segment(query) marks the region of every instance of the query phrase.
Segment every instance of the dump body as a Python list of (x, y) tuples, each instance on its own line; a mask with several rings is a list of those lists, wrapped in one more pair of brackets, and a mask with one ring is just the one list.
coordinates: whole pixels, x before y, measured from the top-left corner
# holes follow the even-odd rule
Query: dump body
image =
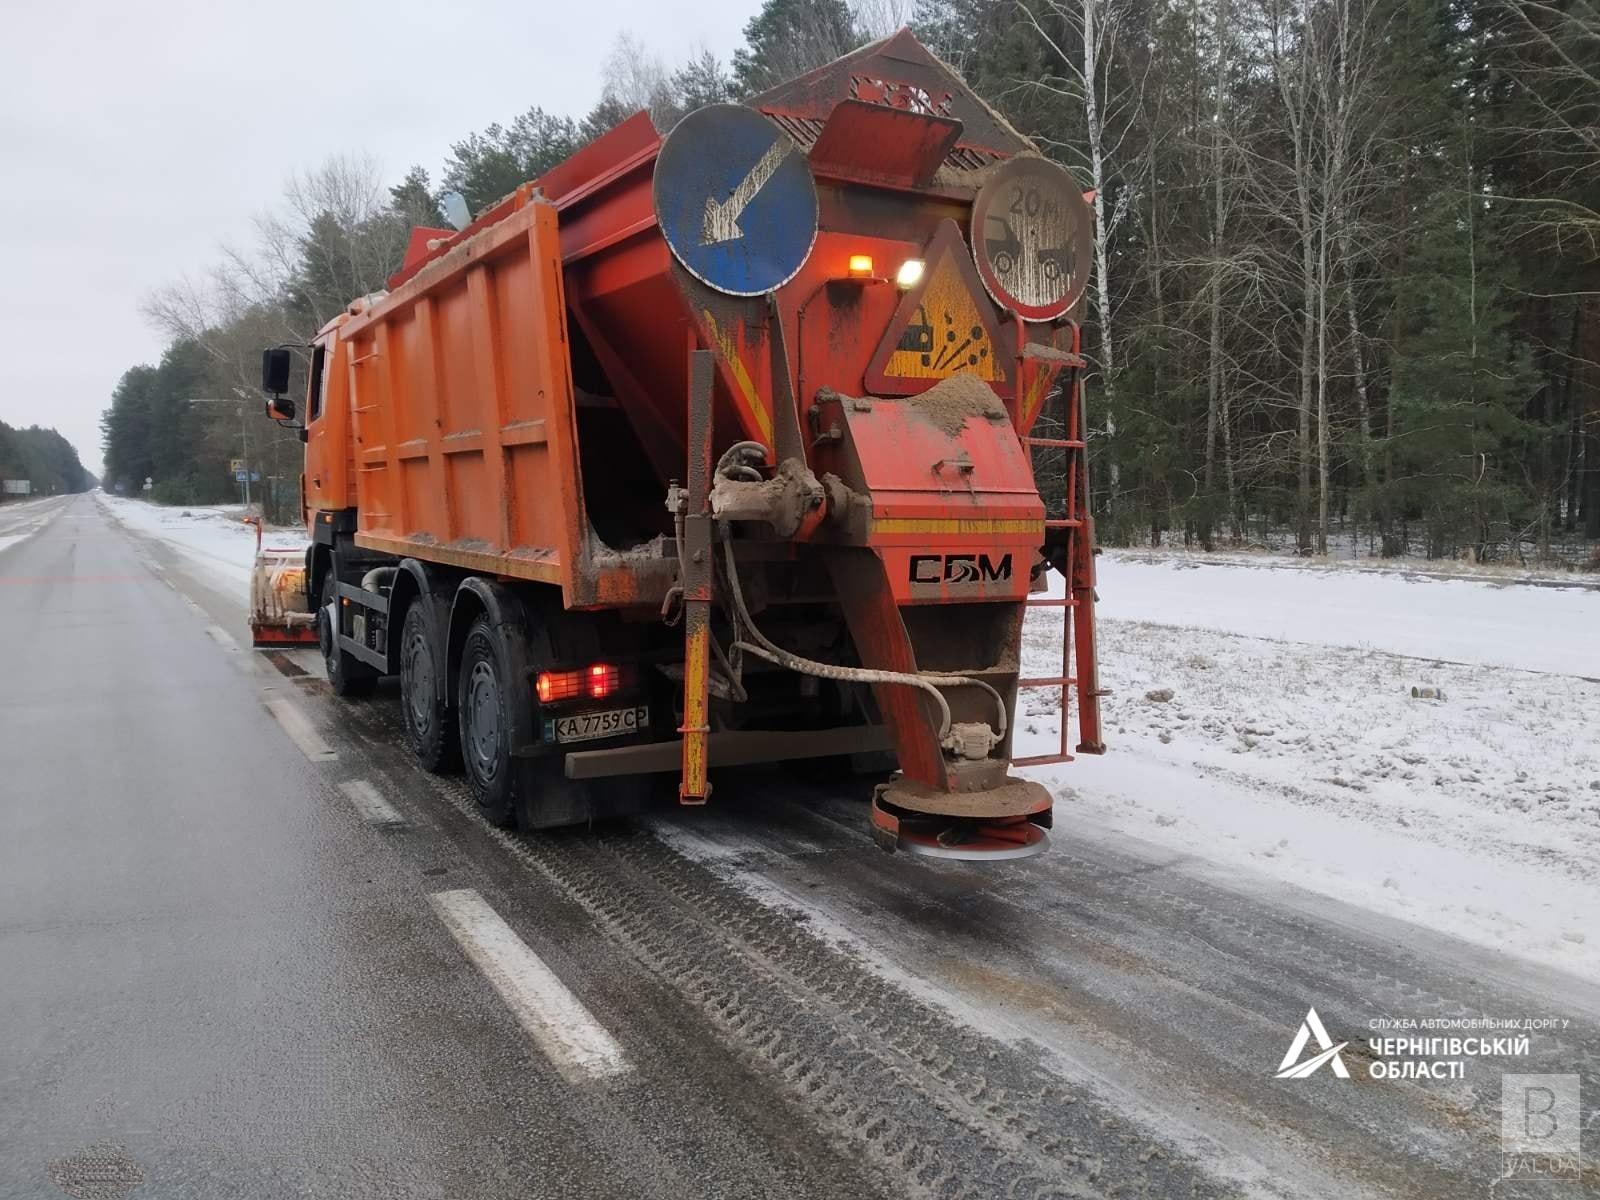
[(623, 564), (619, 556), (594, 553), (583, 511), (575, 409), (555, 208), (525, 192), (512, 212), (458, 245), (381, 300), (359, 308), (337, 331), (347, 361), (358, 518), (356, 542), (361, 548), (559, 586), (568, 607), (582, 607), (641, 592), (640, 576), (665, 576), (665, 560)]

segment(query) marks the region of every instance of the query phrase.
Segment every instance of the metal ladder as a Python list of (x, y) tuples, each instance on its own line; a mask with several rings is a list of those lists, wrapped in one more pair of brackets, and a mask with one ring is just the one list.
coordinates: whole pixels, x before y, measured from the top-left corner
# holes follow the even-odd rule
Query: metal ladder
[[(1052, 385), (1043, 399), (1037, 421), (1050, 415), (1051, 397), (1058, 396), (1058, 421), (1065, 437), (1021, 437), (1037, 476), (1034, 451), (1040, 449), (1065, 451), (1064, 496), (1058, 496), (1061, 517), (1051, 517), (1051, 498), (1046, 497), (1046, 530), (1064, 530), (1065, 593), (1060, 597), (1030, 595), (1024, 602), (1027, 609), (1060, 609), (1062, 613), (1062, 650), (1060, 675), (1019, 678), (1018, 689), (1056, 687), (1060, 689), (1059, 746), (1057, 752), (1013, 759), (1015, 766), (1044, 765), (1071, 761), (1068, 731), (1072, 692), (1076, 689), (1079, 732), (1078, 753), (1103, 753), (1094, 618), (1093, 522), (1088, 509), (1088, 481), (1080, 372), (1085, 364), (1081, 356), (1081, 330), (1076, 321), (1066, 320), (1072, 342), (1067, 363), (1068, 379), (1065, 386)], [(1017, 405), (1020, 418), (1028, 356), (1023, 323), (1017, 320)]]

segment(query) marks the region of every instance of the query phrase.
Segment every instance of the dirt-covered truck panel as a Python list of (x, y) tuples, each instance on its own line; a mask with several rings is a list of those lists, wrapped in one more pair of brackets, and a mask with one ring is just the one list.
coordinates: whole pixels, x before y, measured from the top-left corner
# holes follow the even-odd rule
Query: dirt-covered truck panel
[[(1079, 751), (1100, 750), (1094, 652), (1092, 543), (1075, 308), (1085, 287), (1087, 208), (1072, 177), (1037, 154), (904, 32), (748, 102), (700, 108), (664, 136), (640, 113), (457, 230), (417, 230), (389, 292), (359, 299), (318, 337), (322, 405), (308, 427), (308, 508), (315, 541), (306, 581), (331, 679), (345, 693), (382, 674), (399, 674), (412, 746), (430, 767), (463, 761), (484, 804), (538, 826), (595, 810), (601, 781), (676, 769), (682, 803), (705, 803), (717, 764), (888, 750), (898, 770), (876, 793), (871, 821), (884, 845), (965, 858), (1025, 856), (1045, 847), (1053, 800), (1041, 785), (1009, 774), (1018, 689), (1047, 687), (1078, 709)], [(1020, 676), (1022, 616), (1031, 604), (1059, 609), (1064, 633), (1060, 675)]]

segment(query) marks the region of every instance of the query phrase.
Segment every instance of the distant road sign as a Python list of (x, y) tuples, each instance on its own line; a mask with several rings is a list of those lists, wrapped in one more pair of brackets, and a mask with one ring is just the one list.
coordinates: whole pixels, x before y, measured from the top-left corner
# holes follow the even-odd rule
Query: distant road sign
[(235, 459), (230, 461), (230, 470), (236, 474), (236, 475), (246, 469), (246, 464), (244, 459)]
[(31, 480), (8, 479), (0, 482), (0, 494), (13, 495), (31, 495)]
[(698, 109), (679, 122), (662, 145), (655, 164), (654, 201), (658, 219), (672, 253), (690, 273), (717, 290), (734, 295), (761, 295), (785, 283), (803, 266), (815, 241), (818, 219), (817, 192), (807, 159), (789, 136), (755, 110), (733, 104), (717, 104)]
[(975, 199), (972, 216), (972, 251), (983, 284), (997, 302), (1030, 321), (1050, 320), (1065, 314), (1082, 294), (1089, 272), (1091, 215), (1077, 182), (1060, 166), (1043, 158), (1020, 156), (1009, 160), (988, 179)]

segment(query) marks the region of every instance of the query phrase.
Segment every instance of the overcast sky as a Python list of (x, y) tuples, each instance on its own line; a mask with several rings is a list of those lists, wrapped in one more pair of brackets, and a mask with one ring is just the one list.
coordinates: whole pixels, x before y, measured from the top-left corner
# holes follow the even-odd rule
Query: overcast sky
[(388, 0), (378, 3), (98, 0), (7, 4), (0, 44), (0, 263), (0, 421), (58, 427), (92, 472), (100, 469), (99, 416), (124, 369), (158, 360), (164, 341), (138, 313), (142, 296), (170, 279), (207, 268), (223, 242), (247, 243), (252, 215), (274, 204), (288, 175), (340, 152), (371, 152), (397, 181), (412, 162), (426, 166), (435, 180), (451, 141), (536, 105), (581, 116), (599, 96), (599, 69), (617, 33), (629, 30), (674, 67), (701, 43), (727, 61), (759, 0)]

